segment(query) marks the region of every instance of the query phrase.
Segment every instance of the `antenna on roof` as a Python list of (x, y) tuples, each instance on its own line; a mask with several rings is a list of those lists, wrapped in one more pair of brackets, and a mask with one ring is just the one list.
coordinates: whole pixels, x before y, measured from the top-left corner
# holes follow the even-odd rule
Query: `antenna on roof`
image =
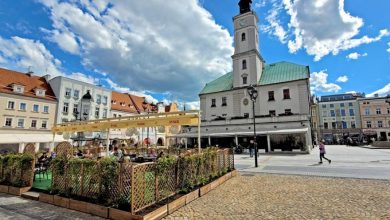
[(32, 68), (32, 66), (28, 66), (28, 72), (26, 73), (33, 73)]

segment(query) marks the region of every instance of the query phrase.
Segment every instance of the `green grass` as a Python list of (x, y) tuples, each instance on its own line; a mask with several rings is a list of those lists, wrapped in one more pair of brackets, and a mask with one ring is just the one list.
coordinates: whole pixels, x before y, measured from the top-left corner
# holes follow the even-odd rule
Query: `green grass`
[(48, 176), (41, 174), (35, 174), (35, 179), (33, 184), (33, 188), (39, 189), (42, 190), (47, 190), (51, 187), (52, 179), (52, 173), (50, 172), (48, 172)]

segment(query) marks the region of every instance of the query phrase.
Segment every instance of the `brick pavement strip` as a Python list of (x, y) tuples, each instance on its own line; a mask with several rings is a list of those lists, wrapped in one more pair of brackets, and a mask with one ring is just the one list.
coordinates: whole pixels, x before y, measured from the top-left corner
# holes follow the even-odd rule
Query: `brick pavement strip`
[(308, 176), (295, 176), (273, 175), (261, 174), (263, 175), (245, 176), (240, 175), (228, 181), (216, 189), (170, 215), (166, 219), (182, 220), (193, 219), (352, 219), (390, 219), (390, 181), (337, 178), (312, 177)]

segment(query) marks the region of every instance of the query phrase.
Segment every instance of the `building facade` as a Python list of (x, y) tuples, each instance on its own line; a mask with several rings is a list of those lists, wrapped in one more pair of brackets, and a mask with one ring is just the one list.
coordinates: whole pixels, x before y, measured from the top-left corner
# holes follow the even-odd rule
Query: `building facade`
[(312, 135), (312, 139), (314, 144), (318, 144), (320, 140), (320, 132), (321, 134), (320, 127), (320, 122), (319, 109), (318, 102), (319, 100), (314, 96), (312, 96), (311, 99), (311, 106), (310, 104), (311, 110), (311, 123)]
[(0, 68), (0, 139), (0, 151), (5, 151), (22, 152), (26, 143), (31, 143), (35, 144), (36, 150), (41, 149), (49, 149), (53, 141), (58, 142), (63, 140), (59, 137), (54, 140), (51, 132), (51, 128), (55, 123), (57, 104), (56, 98), (50, 86), (47, 82), (44, 77), (35, 76), (32, 72), (28, 73), (22, 73)]
[(329, 144), (341, 144), (345, 143), (346, 137), (351, 136), (356, 136), (361, 134), (361, 124), (359, 102), (356, 100), (363, 97), (363, 95), (359, 93), (351, 93), (347, 94), (341, 94), (325, 96), (321, 96), (320, 101), (318, 104), (318, 110), (320, 118), (320, 133), (321, 139), (323, 139)]
[(390, 103), (386, 102), (387, 101), (386, 97), (380, 97), (376, 96), (371, 98), (362, 98), (358, 99), (359, 107), (360, 108), (361, 124), (363, 134), (369, 138), (373, 138), (377, 141), (390, 141)]
[[(202, 136), (202, 145), (211, 145), (230, 146), (237, 145), (248, 146), (254, 134), (253, 117), (256, 117), (256, 137), (258, 146), (266, 151), (283, 150), (289, 150), (310, 151), (312, 145), (310, 123), (310, 95), (309, 82), (310, 74), (309, 67), (288, 62), (281, 62), (270, 64), (265, 63), (259, 51), (258, 18), (255, 12), (249, 10), (234, 17), (234, 31), (235, 51), (233, 57), (233, 72), (228, 73), (211, 82), (207, 83), (199, 95), (200, 99), (200, 107), (202, 114), (201, 132)], [(254, 109), (255, 115), (253, 115), (251, 98), (248, 94), (248, 88), (251, 84), (255, 87), (259, 95), (256, 100)], [(196, 136), (198, 128), (190, 127), (182, 137)], [(197, 139), (189, 139), (191, 145), (195, 143)]]

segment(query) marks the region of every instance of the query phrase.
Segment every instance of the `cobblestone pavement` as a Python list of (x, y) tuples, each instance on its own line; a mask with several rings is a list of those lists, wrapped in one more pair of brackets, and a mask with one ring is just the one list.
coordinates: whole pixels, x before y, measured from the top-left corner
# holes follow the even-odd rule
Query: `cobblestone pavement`
[(36, 201), (26, 199), (19, 197), (6, 194), (0, 193), (0, 220), (19, 220), (42, 219), (66, 219), (73, 220), (77, 219), (96, 220), (104, 219), (99, 217), (98, 217), (68, 209), (62, 208), (52, 205)]
[(183, 220), (192, 219), (305, 219), (365, 219), (390, 219), (390, 181), (382, 180), (372, 180), (299, 176), (280, 175), (268, 174), (259, 174), (251, 176), (247, 173), (236, 177), (226, 182), (221, 186), (170, 215), (167, 219)]

